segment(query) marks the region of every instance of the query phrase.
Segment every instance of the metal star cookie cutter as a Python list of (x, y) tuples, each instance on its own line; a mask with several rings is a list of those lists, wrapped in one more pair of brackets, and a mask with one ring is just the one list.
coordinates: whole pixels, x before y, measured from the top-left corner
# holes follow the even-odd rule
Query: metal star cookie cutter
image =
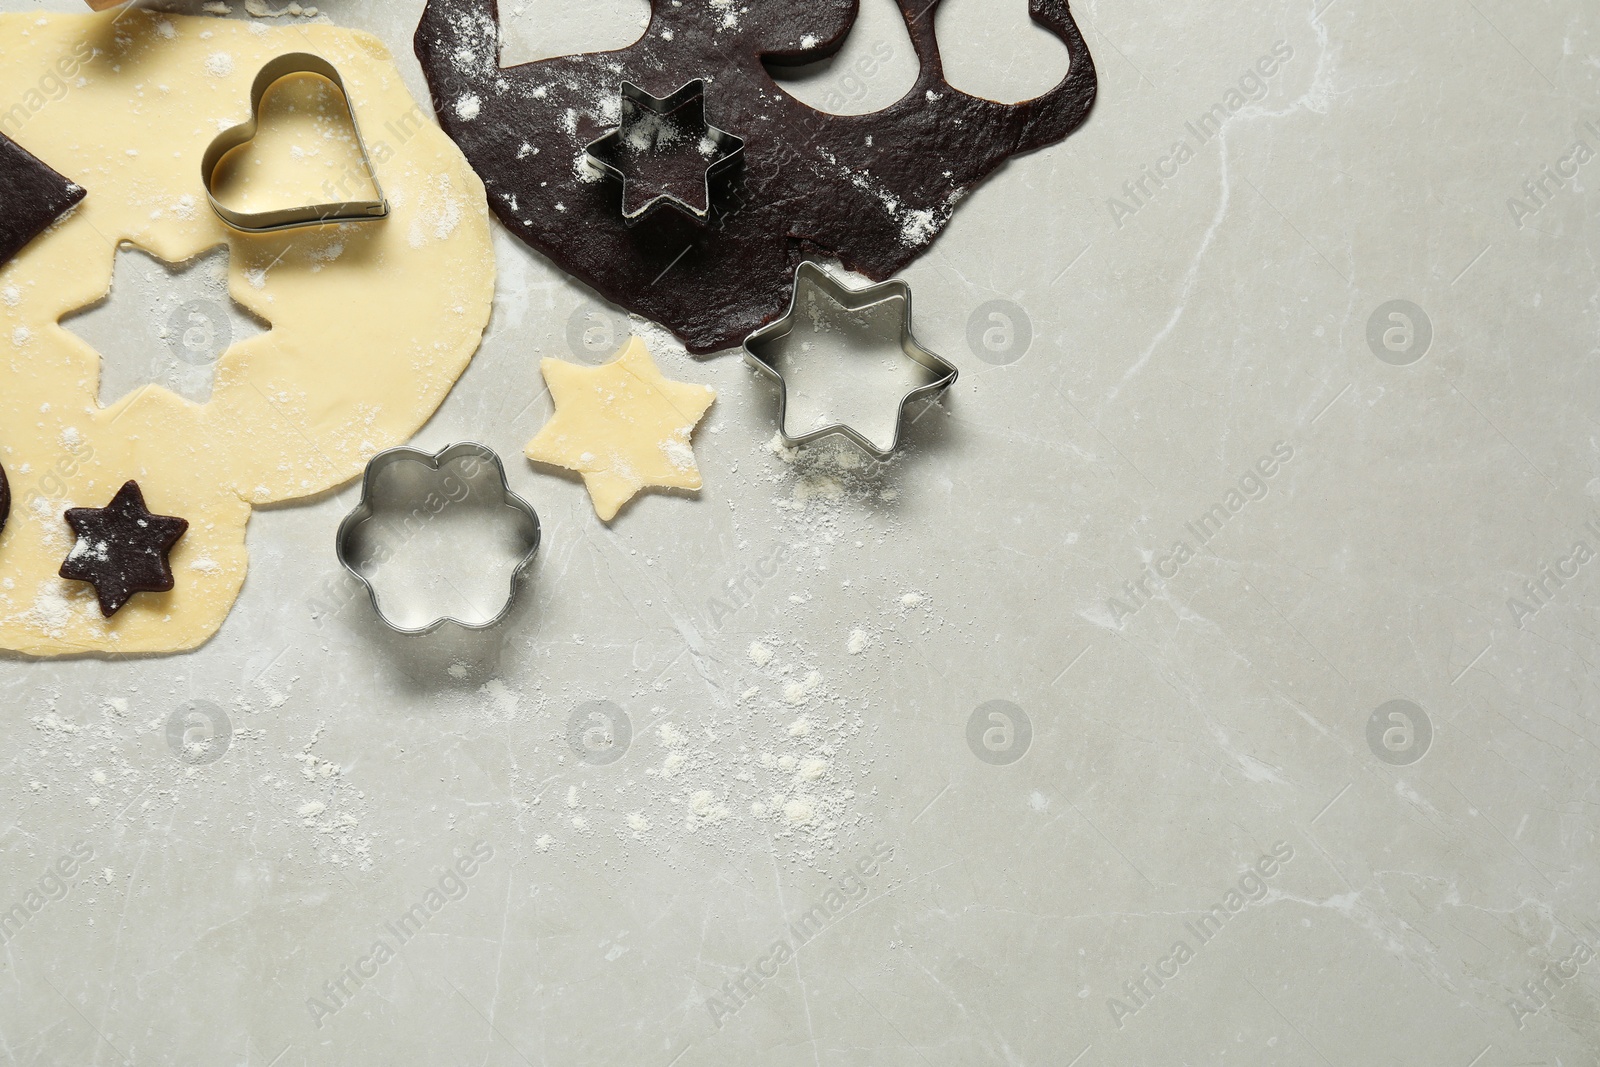
[[(912, 402), (940, 394), (956, 381), (959, 369), (918, 342), (912, 331), (912, 291), (905, 282), (896, 280), (855, 289), (814, 261), (805, 261), (797, 268), (791, 305), (784, 316), (748, 336), (743, 345), (746, 361), (778, 386), (778, 433), (787, 446), (792, 447), (830, 436), (843, 436), (879, 460), (887, 460), (899, 449), (903, 436), (906, 409)], [(802, 292), (806, 288), (822, 293), (845, 313), (862, 313), (885, 304), (901, 303), (899, 340), (902, 352), (934, 377), (931, 381), (904, 394), (898, 407), (893, 436), (885, 448), (845, 422), (837, 422), (800, 435), (791, 435), (787, 428), (788, 385), (777, 365), (779, 347), (793, 331), (802, 312)]]
[[(710, 213), (712, 179), (735, 163), (743, 155), (744, 139), (710, 124), (704, 113), (705, 79), (694, 79), (662, 99), (625, 80), (620, 85), (621, 107), (618, 126), (585, 147), (585, 158), (608, 176), (623, 183), (623, 217), (630, 225), (661, 205), (669, 205), (702, 222), (708, 221)], [(662, 129), (688, 127), (689, 134), (700, 137), (700, 153), (709, 160), (704, 170), (705, 208), (670, 193), (662, 193), (629, 210), (628, 194), (631, 183), (628, 173), (614, 161), (630, 122), (637, 123), (641, 116), (654, 118), (654, 132), (647, 147), (654, 150)]]
[[(231, 229), (258, 234), (322, 224), (381, 220), (391, 212), (357, 121), (354, 102), (338, 70), (327, 60), (309, 53), (287, 53), (268, 62), (259, 72), (252, 87), (250, 119), (217, 135), (202, 159), (202, 180), (212, 209)], [(377, 199), (320, 204), (247, 213), (228, 208), (217, 199), (214, 192), (216, 172), (228, 154), (252, 141), (259, 131), (260, 108), (268, 91), (280, 80), (300, 73), (317, 75), (332, 83), (344, 99), (366, 176), (377, 194)]]
[[(363, 477), (361, 497), (356, 507), (341, 523), (336, 539), (336, 553), (339, 561), (367, 591), (375, 613), (386, 627), (403, 636), (424, 636), (449, 623), (470, 631), (488, 630), (505, 621), (512, 611), (523, 576), (534, 560), (541, 540), (540, 519), (532, 506), (510, 489), (502, 461), (494, 450), (477, 442), (459, 442), (434, 453), (404, 446), (382, 452), (370, 459)], [(502, 506), (518, 515), (521, 528), (519, 561), (511, 574), (505, 604), (495, 616), (483, 622), (470, 622), (449, 614), (434, 614), (421, 626), (409, 626), (385, 610), (377, 590), (362, 566), (371, 560), (372, 546), (363, 541), (362, 527), (375, 519), (387, 495), (376, 490), (385, 472), (399, 464), (418, 464), (445, 478), (444, 468), (462, 461), (473, 468), (466, 472), (469, 480), (478, 474), (477, 463), (487, 466), (498, 480)], [(407, 518), (427, 522), (426, 510), (437, 516), (447, 504), (432, 504), (437, 494), (431, 491), (419, 499), (409, 494), (388, 494), (398, 498)]]

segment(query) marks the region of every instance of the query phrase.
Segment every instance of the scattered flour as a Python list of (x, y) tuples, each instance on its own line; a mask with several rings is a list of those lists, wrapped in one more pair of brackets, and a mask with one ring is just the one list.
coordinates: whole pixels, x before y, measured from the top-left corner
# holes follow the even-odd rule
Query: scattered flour
[(479, 691), (488, 701), (490, 708), (503, 719), (510, 719), (516, 714), (520, 700), (519, 695), (498, 678), (493, 678), (480, 687)]
[[(244, 0), (244, 6), (247, 13), (256, 18), (277, 18), (286, 15), (305, 17), (315, 17), (319, 10), (314, 6), (303, 6), (297, 2), (291, 2), (279, 9), (273, 9), (263, 0)], [(226, 11), (221, 13), (230, 13)]]
[(686, 826), (692, 830), (708, 825), (719, 825), (727, 819), (730, 813), (728, 807), (716, 799), (715, 794), (708, 789), (694, 791), (689, 802), (689, 814), (686, 820)]
[(735, 7), (735, 0), (706, 0), (711, 11), (721, 14), (721, 29), (736, 29), (739, 25), (738, 11)]
[(936, 217), (933, 211), (924, 209), (919, 210), (907, 210), (902, 217), (903, 222), (901, 238), (903, 244), (915, 246), (926, 244), (936, 233)]
[(790, 682), (785, 685), (783, 691), (784, 699), (788, 704), (797, 706), (806, 704), (811, 698), (813, 693), (821, 684), (821, 677), (818, 672), (812, 671), (803, 680)]
[(790, 825), (807, 825), (813, 823), (816, 819), (816, 807), (811, 798), (803, 796), (796, 796), (785, 801), (782, 807), (784, 816)]
[(693, 449), (688, 440), (689, 431), (681, 428), (673, 431), (674, 435), (661, 443), (661, 450), (669, 462), (678, 469), (687, 471), (695, 468), (696, 464)]
[(460, 196), (456, 193), (450, 176), (441, 174), (436, 177), (407, 234), (408, 243), (414, 248), (422, 248), (430, 238), (441, 241), (446, 240), (452, 236), (465, 215), (465, 206)]

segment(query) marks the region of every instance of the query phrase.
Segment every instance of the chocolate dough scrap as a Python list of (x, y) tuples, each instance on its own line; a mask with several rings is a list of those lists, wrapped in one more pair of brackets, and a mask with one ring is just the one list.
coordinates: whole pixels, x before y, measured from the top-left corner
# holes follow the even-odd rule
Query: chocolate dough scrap
[(3, 467), (0, 465), (0, 534), (4, 531), (8, 519), (11, 506), (11, 495), (8, 480)]
[[(1061, 141), (1085, 122), (1096, 95), (1095, 64), (1064, 0), (1031, 0), (1032, 18), (1066, 44), (1072, 65), (1060, 85), (1034, 100), (1007, 105), (961, 93), (945, 81), (934, 29), (937, 0), (897, 0), (921, 67), (915, 87), (900, 101), (877, 113), (840, 117), (813, 109), (779, 88), (761, 62), (796, 66), (837, 54), (857, 16), (857, 0), (730, 5), (652, 0), (652, 21), (641, 41), (618, 51), (564, 56), (501, 69), (498, 0), (429, 0), (414, 41), (440, 122), (486, 183), (491, 207), (511, 232), (615, 303), (670, 328), (697, 355), (730, 347), (786, 310), (797, 265), (806, 258), (835, 256), (848, 268), (878, 281), (898, 273), (930, 247), (963, 197), (1009, 158)], [(617, 127), (623, 80), (663, 97), (696, 78), (705, 78), (707, 119), (745, 139), (744, 158), (714, 182), (709, 226), (676, 211), (656, 211), (629, 227), (623, 217), (620, 186), (584, 162), (584, 147)]]
[(29, 243), (85, 197), (85, 190), (55, 171), (4, 134), (0, 134), (0, 267), (8, 262)]

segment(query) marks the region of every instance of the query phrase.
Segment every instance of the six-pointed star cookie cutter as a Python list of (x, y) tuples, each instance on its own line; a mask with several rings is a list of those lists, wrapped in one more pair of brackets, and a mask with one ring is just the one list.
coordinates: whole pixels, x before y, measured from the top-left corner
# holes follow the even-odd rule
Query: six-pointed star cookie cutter
[[(540, 519), (532, 506), (510, 489), (503, 463), (495, 450), (477, 442), (460, 442), (433, 453), (405, 446), (381, 452), (369, 461), (363, 479), (361, 495), (356, 508), (341, 522), (336, 539), (336, 553), (339, 561), (367, 591), (377, 617), (391, 630), (404, 636), (424, 636), (449, 623), (470, 631), (488, 630), (505, 621), (511, 613), (525, 572), (533, 564), (541, 539)], [(376, 589), (361, 566), (367, 559), (357, 538), (358, 528), (376, 516), (374, 486), (388, 468), (405, 463), (421, 464), (436, 472), (463, 459), (476, 460), (490, 467), (499, 481), (503, 506), (525, 518), (523, 540), (524, 550), (511, 575), (507, 598), (500, 612), (486, 622), (472, 623), (447, 614), (437, 615), (420, 627), (407, 626), (385, 612)], [(416, 505), (405, 510), (410, 514), (427, 505), (426, 500), (412, 502), (403, 497), (401, 502)]]
[[(743, 155), (744, 139), (709, 123), (704, 114), (705, 79), (694, 79), (664, 98), (658, 98), (631, 82), (623, 81), (620, 86), (621, 110), (618, 127), (592, 142), (585, 149), (585, 158), (608, 176), (622, 183), (625, 220), (631, 225), (662, 204), (667, 204), (702, 222), (710, 218), (711, 180), (730, 167)], [(698, 100), (702, 103), (695, 133), (711, 146), (711, 152), (704, 173), (707, 206), (703, 209), (669, 193), (656, 196), (631, 212), (626, 209), (629, 180), (628, 173), (612, 161), (613, 152), (621, 142), (628, 124), (630, 105), (638, 111), (655, 116), (662, 125), (678, 125), (677, 114)]]
[[(338, 70), (324, 58), (308, 53), (287, 53), (268, 62), (258, 74), (252, 87), (250, 119), (223, 132), (211, 143), (202, 160), (202, 179), (211, 208), (231, 228), (248, 233), (267, 233), (294, 228), (344, 222), (374, 221), (388, 217), (390, 210), (356, 118), (355, 105)], [(345, 101), (364, 170), (376, 194), (376, 199), (319, 204), (254, 212), (237, 211), (222, 204), (214, 193), (218, 169), (229, 154), (254, 139), (258, 132), (261, 106), (268, 91), (278, 82), (297, 74), (315, 74), (333, 83)]]
[[(905, 282), (896, 280), (858, 289), (853, 288), (814, 261), (805, 261), (797, 268), (792, 298), (787, 314), (747, 337), (743, 345), (746, 361), (778, 386), (778, 433), (787, 446), (793, 447), (829, 436), (843, 436), (881, 461), (889, 459), (902, 444), (906, 408), (913, 402), (940, 394), (956, 381), (959, 369), (918, 342), (912, 331), (912, 291)], [(794, 329), (802, 313), (802, 294), (807, 288), (820, 292), (847, 313), (863, 313), (883, 305), (901, 302), (899, 343), (905, 355), (933, 375), (932, 381), (906, 392), (898, 406), (894, 434), (885, 449), (854, 428), (841, 421), (794, 437), (787, 430), (788, 383), (777, 366), (778, 350)]]

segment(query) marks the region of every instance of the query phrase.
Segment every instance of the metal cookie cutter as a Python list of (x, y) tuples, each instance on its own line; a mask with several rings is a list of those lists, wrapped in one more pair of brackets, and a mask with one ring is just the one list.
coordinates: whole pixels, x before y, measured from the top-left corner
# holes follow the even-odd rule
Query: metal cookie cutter
[[(495, 450), (476, 442), (461, 442), (432, 453), (404, 446), (379, 453), (366, 466), (359, 504), (340, 524), (335, 545), (339, 562), (365, 587), (379, 620), (397, 633), (412, 636), (427, 635), (449, 622), (471, 631), (487, 630), (504, 621), (511, 612), (522, 577), (534, 559), (541, 540), (540, 520), (533, 506), (510, 490), (501, 460)], [(370, 576), (373, 569), (394, 554), (393, 546), (382, 541), (387, 533), (404, 545), (418, 536), (442, 515), (453, 505), (467, 504), (475, 483), (486, 470), (494, 477), (487, 508), (482, 500), (474, 502), (484, 512), (510, 511), (515, 529), (511, 533), (518, 561), (511, 575), (503, 607), (490, 619), (475, 622), (427, 609), (404, 612), (419, 621), (401, 617), (400, 607), (386, 608)], [(444, 545), (445, 562), (460, 563), (460, 545)], [(492, 514), (467, 517), (476, 524), (495, 520)], [(417, 468), (409, 482), (403, 478), (405, 465)], [(379, 516), (392, 510), (400, 513), (385, 523)], [(451, 589), (463, 600), (466, 596), (451, 584)], [(449, 532), (446, 526), (433, 532), (443, 535)], [(458, 468), (463, 478), (445, 468)], [(442, 569), (429, 575), (440, 579)]]
[[(806, 261), (798, 266), (791, 305), (786, 315), (748, 336), (743, 345), (747, 362), (778, 385), (778, 428), (784, 443), (791, 447), (834, 435), (845, 437), (881, 461), (890, 458), (900, 445), (907, 407), (914, 401), (938, 395), (956, 381), (958, 368), (920, 344), (912, 333), (912, 292), (903, 281), (891, 281), (859, 289), (851, 288), (816, 262)], [(804, 317), (821, 333), (827, 318), (839, 319), (845, 325), (882, 307), (896, 317), (897, 338), (901, 352), (931, 375), (929, 382), (908, 391), (899, 402), (893, 434), (886, 444), (874, 440), (842, 421), (798, 435), (791, 435), (787, 429), (788, 384), (778, 366), (791, 335)], [(819, 304), (812, 298), (819, 295), (824, 298)]]
[[(357, 121), (354, 104), (339, 72), (328, 60), (309, 53), (289, 53), (271, 60), (259, 71), (252, 88), (251, 116), (246, 122), (222, 132), (209, 146), (202, 160), (202, 178), (212, 210), (230, 227), (246, 233), (267, 233), (294, 228), (344, 222), (373, 221), (385, 218), (391, 213)], [(251, 141), (258, 133), (261, 104), (271, 87), (285, 78), (302, 73), (322, 76), (336, 87), (345, 101), (365, 172), (377, 194), (377, 199), (322, 204), (254, 212), (235, 211), (220, 203), (214, 193), (216, 173), (225, 158), (233, 151)]]
[[(704, 223), (710, 216), (711, 180), (736, 162), (744, 152), (744, 139), (710, 124), (705, 117), (705, 80), (696, 78), (662, 99), (629, 82), (622, 82), (619, 127), (586, 146), (586, 158), (607, 175), (623, 183), (623, 217), (630, 224), (661, 205), (669, 205)], [(649, 155), (680, 157), (682, 174), (671, 175), (641, 192), (640, 183), (627, 165), (635, 158)], [(673, 192), (672, 180), (681, 187)]]

